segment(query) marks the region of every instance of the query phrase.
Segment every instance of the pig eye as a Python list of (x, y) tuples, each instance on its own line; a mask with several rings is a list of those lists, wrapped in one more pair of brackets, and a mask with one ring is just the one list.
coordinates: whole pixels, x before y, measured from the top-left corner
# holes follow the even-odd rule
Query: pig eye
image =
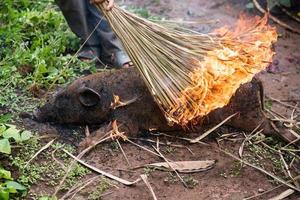
[(79, 100), (81, 104), (87, 107), (91, 107), (97, 105), (100, 101), (100, 95), (94, 90), (90, 88), (84, 87), (85, 88), (81, 88), (79, 92)]

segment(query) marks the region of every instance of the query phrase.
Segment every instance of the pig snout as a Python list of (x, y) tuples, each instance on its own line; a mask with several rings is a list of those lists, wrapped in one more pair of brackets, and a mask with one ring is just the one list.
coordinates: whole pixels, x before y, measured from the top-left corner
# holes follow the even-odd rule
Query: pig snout
[(33, 114), (33, 119), (36, 121), (40, 122), (44, 122), (47, 120), (45, 119), (47, 118), (43, 117), (42, 112), (38, 109), (34, 111)]
[(53, 111), (55, 110), (51, 110), (51, 106), (50, 108), (48, 104), (45, 105), (41, 107), (40, 107), (33, 112), (33, 120), (37, 121), (38, 122), (50, 122), (55, 121), (55, 117), (54, 113), (55, 114)]

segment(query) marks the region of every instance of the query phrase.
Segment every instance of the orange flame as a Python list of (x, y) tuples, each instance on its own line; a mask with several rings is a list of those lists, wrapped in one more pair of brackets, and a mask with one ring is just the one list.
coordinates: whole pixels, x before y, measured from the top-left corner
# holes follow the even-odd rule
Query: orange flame
[(231, 31), (225, 27), (217, 30), (212, 34), (219, 35), (221, 47), (208, 52), (203, 61), (194, 64), (198, 66), (190, 76), (194, 86), (187, 88), (182, 92), (182, 96), (178, 99), (177, 106), (170, 110), (168, 119), (182, 125), (185, 125), (189, 122), (206, 115), (215, 109), (223, 107), (228, 104), (230, 100), (240, 85), (251, 81), (254, 75), (265, 69), (272, 60), (274, 53), (272, 49), (272, 44), (277, 41), (277, 34), (275, 29), (267, 24), (267, 16), (261, 18), (257, 17), (248, 19), (243, 16), (238, 20), (235, 30)]

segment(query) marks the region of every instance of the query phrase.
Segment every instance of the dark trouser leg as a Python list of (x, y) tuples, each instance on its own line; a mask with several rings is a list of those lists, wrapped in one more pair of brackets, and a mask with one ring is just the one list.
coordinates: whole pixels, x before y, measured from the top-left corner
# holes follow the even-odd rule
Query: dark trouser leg
[[(58, 5), (62, 12), (69, 26), (74, 33), (80, 38), (82, 43), (87, 40), (87, 39), (94, 28), (89, 23), (88, 18), (90, 14), (89, 15), (88, 4), (87, 6), (88, 1), (86, 0), (56, 0), (57, 5)], [(101, 42), (97, 35), (94, 33), (86, 43), (87, 46), (99, 48), (100, 46), (100, 42)]]
[(123, 51), (123, 49), (122, 45), (120, 41), (112, 30), (109, 24), (100, 11), (93, 5), (88, 3), (87, 6), (90, 14), (88, 19), (88, 23), (94, 27), (96, 26), (98, 22), (102, 19), (102, 21), (96, 31), (101, 41), (101, 46), (103, 50), (103, 55), (106, 56), (110, 56), (114, 53), (115, 53), (119, 51)]
[(112, 63), (120, 67), (125, 63), (130, 61), (126, 53), (124, 53), (123, 48), (120, 42), (116, 37), (110, 26), (105, 18), (103, 18), (102, 13), (98, 11), (96, 7), (88, 2), (90, 0), (55, 0), (62, 11), (65, 18), (69, 26), (74, 33), (84, 42), (89, 36), (99, 22), (101, 22), (97, 29), (87, 42), (87, 46), (95, 48), (101, 49), (102, 57), (103, 58), (109, 61), (113, 54), (117, 57), (116, 62)]

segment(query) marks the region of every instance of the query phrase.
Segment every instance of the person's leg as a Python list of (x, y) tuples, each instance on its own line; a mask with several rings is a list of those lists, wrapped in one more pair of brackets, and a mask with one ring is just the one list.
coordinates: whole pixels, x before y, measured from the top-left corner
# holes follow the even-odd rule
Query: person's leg
[[(57, 5), (58, 5), (62, 12), (71, 30), (81, 39), (81, 43), (85, 42), (87, 40), (94, 28), (94, 27), (90, 25), (90, 20), (89, 22), (88, 17), (90, 17), (90, 14), (88, 9), (88, 5), (86, 0), (56, 0)], [(98, 37), (96, 32), (95, 32), (86, 43), (81, 52), (80, 52), (78, 57), (83, 58), (91, 58), (96, 56), (98, 57), (100, 56), (101, 46), (99, 37)]]
[(130, 59), (126, 53), (125, 53), (121, 44), (112, 30), (106, 19), (103, 17), (101, 12), (97, 10), (97, 8), (87, 0), (56, 0), (56, 1), (68, 23), (72, 31), (83, 41), (87, 39), (94, 29), (101, 20), (101, 22), (97, 29), (87, 42), (87, 47), (91, 48), (94, 50), (96, 49), (99, 55), (101, 49), (101, 59), (103, 59), (116, 67), (128, 67), (132, 65)]
[(124, 50), (122, 45), (120, 41), (112, 30), (108, 22), (103, 16), (101, 12), (92, 4), (87, 3), (89, 4), (87, 5), (89, 12), (88, 20), (88, 24), (89, 24), (95, 27), (98, 23), (101, 19), (102, 20), (101, 24), (99, 26), (96, 31), (99, 38), (101, 44), (102, 54), (102, 58), (107, 61), (107, 60), (116, 67), (128, 67), (132, 66), (132, 63), (126, 52)]

